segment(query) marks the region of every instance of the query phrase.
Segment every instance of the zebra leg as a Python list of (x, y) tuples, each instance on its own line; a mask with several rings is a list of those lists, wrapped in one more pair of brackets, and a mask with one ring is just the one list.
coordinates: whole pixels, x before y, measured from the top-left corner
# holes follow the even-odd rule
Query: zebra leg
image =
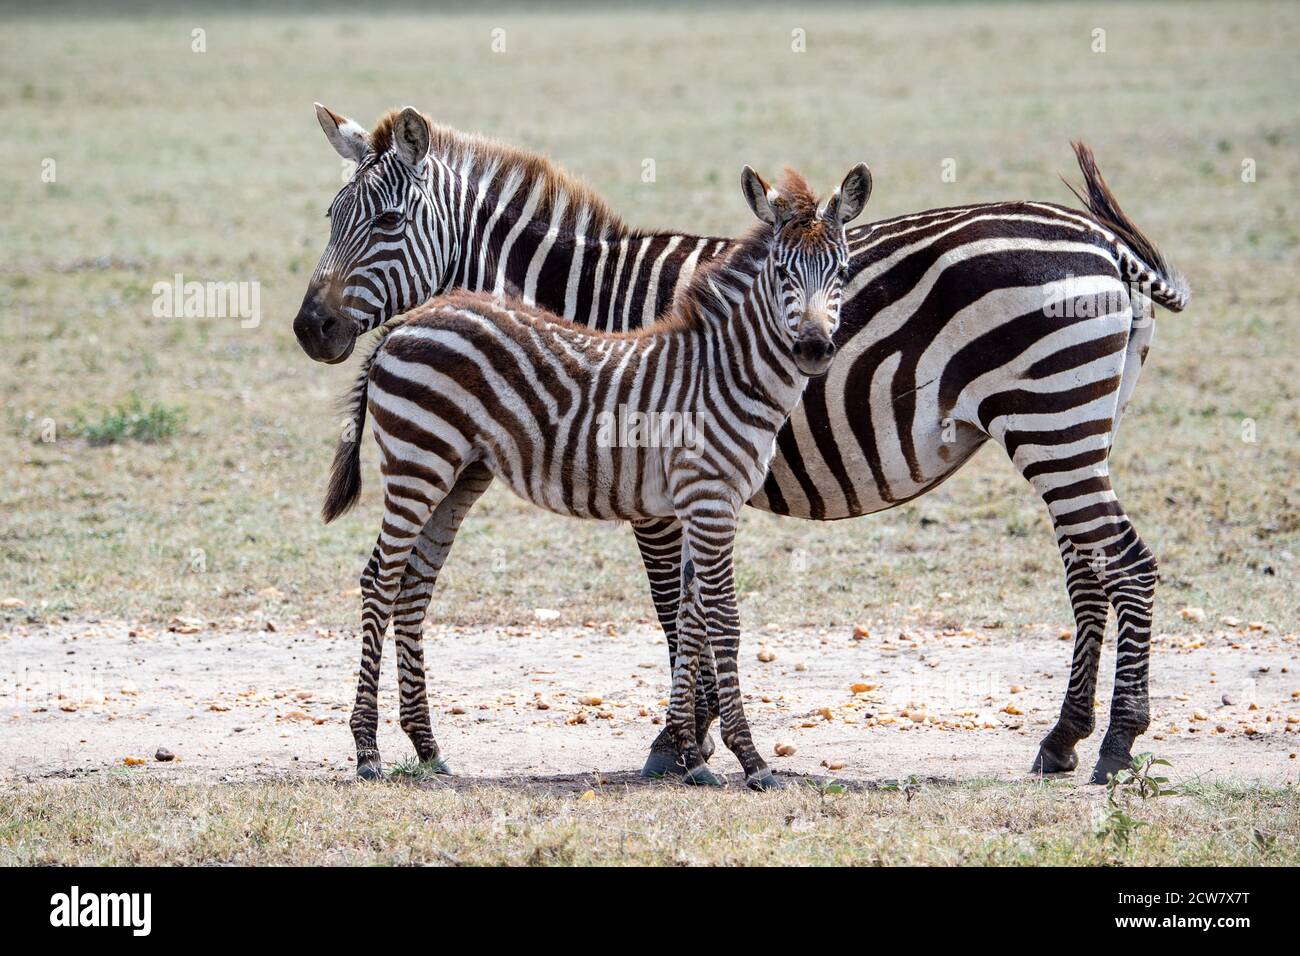
[(1087, 560), (1067, 541), (1060, 542), (1066, 577), (1066, 585), (1075, 618), (1075, 642), (1069, 682), (1057, 724), (1043, 740), (1032, 769), (1033, 773), (1054, 773), (1073, 771), (1077, 765), (1076, 743), (1092, 734), (1094, 727), (1095, 691), (1102, 644), (1110, 606), (1100, 580)]
[(480, 463), (473, 463), (464, 470), (425, 524), (405, 570), (392, 615), (394, 637), (397, 653), (401, 727), (412, 741), (419, 761), (439, 773), (450, 773), (432, 733), (426, 686), (422, 640), (424, 621), (438, 576), (465, 517), (490, 484), (492, 477), (490, 470)]
[(674, 771), (682, 773), (684, 783), (699, 785), (720, 785), (720, 781), (707, 767), (698, 743), (696, 728), (696, 705), (699, 662), (707, 635), (706, 622), (700, 602), (697, 580), (685, 578), (677, 619), (678, 649), (674, 662), (667, 725), (679, 756)]
[[(1070, 687), (1062, 712), (1063, 733), (1052, 732), (1044, 742), (1047, 752), (1043, 765), (1068, 769), (1072, 752), (1065, 745), (1071, 737), (1091, 729), (1091, 701), (1104, 619), (1092, 602), (1098, 585), (1116, 612), (1118, 622), (1117, 663), (1110, 724), (1101, 744), (1101, 754), (1090, 780), (1104, 784), (1110, 775), (1130, 765), (1132, 743), (1149, 726), (1148, 665), (1152, 608), (1157, 569), (1153, 555), (1139, 537), (1113, 491), (1108, 472), (1109, 434), (1098, 434), (1089, 449), (1078, 451), (1078, 441), (1071, 444), (1072, 454), (1054, 454), (1052, 445), (1038, 444), (1039, 460), (1021, 469), (1047, 503), (1064, 556), (1068, 548), (1075, 556), (1073, 577), (1066, 569), (1079, 630)], [(1078, 569), (1080, 563), (1087, 566), (1087, 575)]]
[[(634, 524), (633, 529), (650, 584), (651, 594), (658, 618), (667, 640), (671, 674), (677, 658), (677, 619), (683, 584), (682, 538), (680, 523), (674, 518), (652, 520)], [(716, 749), (708, 730), (716, 713), (716, 681), (713, 676), (711, 655), (701, 654), (701, 664), (705, 669), (700, 673), (705, 694), (695, 699), (697, 740), (706, 762)], [(641, 777), (654, 778), (681, 772), (680, 757), (667, 721), (664, 728), (655, 739), (641, 773)]]
[(1158, 578), (1157, 562), (1126, 516), (1121, 514), (1119, 539), (1108, 547), (1105, 553), (1108, 559), (1100, 574), (1108, 599), (1115, 610), (1118, 623), (1117, 658), (1109, 723), (1090, 782), (1106, 783), (1110, 776), (1131, 765), (1133, 742), (1149, 727), (1149, 653), (1155, 585)]
[(746, 786), (756, 790), (778, 789), (780, 784), (756, 749), (743, 707), (738, 675), (739, 620), (735, 593), (732, 557), (735, 531), (735, 516), (724, 517), (714, 513), (693, 518), (686, 523), (687, 542), (695, 569), (693, 600), (700, 608), (704, 619), (708, 643), (715, 662), (722, 742), (735, 754), (745, 772)]
[(391, 487), (385, 484), (385, 510), (381, 533), (360, 582), (362, 594), (362, 653), (356, 699), (350, 721), (357, 753), (357, 777), (365, 780), (382, 779), (382, 763), (377, 744), (377, 695), (384, 636), (411, 552), (435, 503), (404, 497), (411, 492), (403, 487)]

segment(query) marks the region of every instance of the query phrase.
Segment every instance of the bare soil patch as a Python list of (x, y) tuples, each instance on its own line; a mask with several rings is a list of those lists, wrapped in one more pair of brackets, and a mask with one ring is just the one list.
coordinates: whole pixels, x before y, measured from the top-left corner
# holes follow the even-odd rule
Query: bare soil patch
[[(12, 782), (119, 774), (195, 782), (296, 778), (349, 779), (353, 764), (349, 716), (359, 648), (354, 635), (319, 628), (250, 632), (179, 621), (169, 630), (107, 622), (18, 627), (0, 639), (5, 681), (0, 688), (0, 778)], [(1038, 743), (1053, 722), (1067, 679), (1071, 645), (1054, 632), (999, 629), (948, 631), (891, 628), (882, 623), (860, 640), (849, 630), (774, 630), (751, 636), (742, 647), (742, 677), (757, 741), (767, 755), (779, 741), (796, 747), (792, 756), (768, 758), (778, 771), (872, 783), (901, 779), (1025, 779)], [(657, 627), (431, 627), (425, 643), (435, 732), (456, 776), (447, 786), (505, 783), (567, 792), (607, 782), (638, 787), (637, 772), (657, 731), (667, 690), (666, 647)], [(1300, 770), (1300, 652), (1294, 635), (1237, 627), (1191, 637), (1158, 637), (1152, 661), (1152, 727), (1140, 746), (1172, 761), (1177, 778), (1294, 783)], [(380, 744), (389, 767), (411, 759), (411, 747), (398, 726), (394, 657), (388, 647), (382, 683)], [(1080, 747), (1079, 783), (1091, 767), (1105, 720), (1113, 658), (1104, 656), (1097, 733)], [(713, 764), (734, 775), (739, 765), (721, 748)], [(160, 747), (176, 754), (168, 763), (154, 759)], [(775, 654), (775, 661), (759, 662), (760, 645)]]

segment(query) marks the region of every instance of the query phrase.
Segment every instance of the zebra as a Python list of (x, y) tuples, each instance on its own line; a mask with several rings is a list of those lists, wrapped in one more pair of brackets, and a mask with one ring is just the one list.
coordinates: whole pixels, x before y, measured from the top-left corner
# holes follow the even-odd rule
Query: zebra
[[(859, 516), (905, 504), (943, 482), (992, 438), (1044, 500), (1054, 527), (1076, 626), (1072, 664), (1058, 721), (1039, 746), (1034, 772), (1067, 772), (1077, 767), (1076, 745), (1093, 732), (1097, 670), (1110, 607), (1118, 616), (1117, 664), (1110, 720), (1091, 779), (1100, 783), (1128, 764), (1133, 743), (1149, 725), (1148, 662), (1156, 563), (1110, 487), (1109, 453), (1154, 336), (1154, 304), (1179, 312), (1191, 296), (1188, 283), (1120, 207), (1086, 146), (1075, 143), (1087, 212), (1046, 202), (1018, 201), (939, 208), (848, 229), (849, 259), (836, 361), (827, 375), (814, 381), (780, 433), (768, 476), (749, 504), (774, 513), (824, 521)], [(331, 237), (293, 326), (304, 352), (320, 362), (345, 360), (359, 336), (447, 287), (505, 291), (598, 330), (639, 328), (663, 313), (695, 271), (734, 248), (734, 240), (629, 229), (595, 195), (542, 157), (431, 123), (413, 108), (386, 114), (372, 131), (318, 105), (317, 118), (336, 151), (361, 165), (332, 205)], [(425, 527), (394, 618), (406, 729), (419, 753), (424, 686), (419, 634), (431, 589), (462, 520), (491, 481), (488, 474), (467, 474)], [(676, 655), (677, 600), (682, 572), (680, 525), (668, 518), (633, 526), (672, 661)], [(643, 773), (671, 773), (680, 758), (666, 727), (653, 743)], [(408, 218), (377, 221), (398, 209), (414, 209)]]
[[(751, 789), (770, 790), (779, 784), (755, 747), (742, 706), (737, 669), (739, 624), (732, 573), (732, 549), (740, 510), (765, 478), (776, 437), (811, 377), (824, 374), (831, 364), (848, 257), (843, 225), (861, 213), (871, 190), (870, 170), (860, 163), (822, 205), (793, 169), (775, 189), (746, 165), (741, 177), (744, 195), (761, 223), (727, 257), (697, 272), (668, 316), (630, 333), (602, 333), (491, 293), (455, 292), (436, 298), (387, 330), (351, 393), (353, 429), (340, 440), (323, 514), (327, 523), (354, 505), (360, 492), (360, 437), (369, 408), (380, 456), (385, 508), (381, 532), (361, 579), (363, 648), (352, 727), (361, 779), (383, 776), (377, 744), (377, 690), (384, 633), (415, 545), (434, 511), (470, 465), (499, 477), (517, 496), (562, 516), (638, 522), (669, 516), (680, 522), (691, 572), (683, 577), (669, 717), (687, 783), (718, 785), (697, 744), (695, 675), (706, 642), (713, 659), (722, 739), (739, 759)], [(629, 442), (613, 435), (608, 420), (631, 413), (650, 421), (649, 434)], [(677, 429), (658, 429), (653, 421), (693, 422), (688, 442)], [(445, 770), (435, 741), (424, 758)]]

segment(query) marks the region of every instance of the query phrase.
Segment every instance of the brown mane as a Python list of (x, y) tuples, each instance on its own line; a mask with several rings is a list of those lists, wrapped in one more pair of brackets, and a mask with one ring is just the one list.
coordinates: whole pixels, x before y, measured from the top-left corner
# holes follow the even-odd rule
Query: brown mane
[[(742, 277), (750, 277), (767, 255), (773, 236), (772, 226), (759, 222), (736, 241), (728, 254), (707, 263), (696, 271), (667, 314), (650, 325), (626, 334), (633, 336), (672, 331), (697, 325), (708, 315), (731, 310), (735, 305), (714, 286), (725, 286)], [(792, 168), (786, 167), (776, 187), (779, 197), (773, 202), (783, 219), (781, 230), (785, 240), (799, 243), (819, 241), (824, 236), (825, 222), (818, 214), (819, 205), (817, 196), (802, 175)]]
[[(571, 233), (579, 228), (605, 238), (621, 238), (635, 235), (594, 190), (543, 155), (508, 145), (481, 135), (463, 133), (453, 128), (439, 125), (425, 116), (430, 128), (431, 153), (456, 171), (464, 173), (473, 182), (491, 167), (491, 188), (499, 190), (512, 175), (522, 175), (522, 181), (514, 195), (520, 202), (539, 184), (541, 188), (536, 215), (549, 218), (558, 202), (564, 201), (564, 212), (561, 222), (551, 224)], [(392, 147), (394, 121), (401, 110), (391, 110), (378, 120), (370, 136), (371, 147), (378, 156)]]

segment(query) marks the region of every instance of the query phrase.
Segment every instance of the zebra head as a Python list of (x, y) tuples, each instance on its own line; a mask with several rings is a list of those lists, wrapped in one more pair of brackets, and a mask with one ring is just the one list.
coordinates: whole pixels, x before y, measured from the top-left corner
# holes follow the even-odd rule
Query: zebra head
[(773, 227), (767, 262), (761, 276), (779, 313), (774, 317), (789, 339), (795, 364), (806, 376), (825, 374), (837, 349), (832, 339), (839, 325), (843, 282), (850, 264), (844, 226), (861, 213), (870, 194), (873, 180), (866, 164), (859, 164), (850, 171), (838, 189), (820, 206), (803, 178), (790, 169), (778, 188), (771, 187), (748, 165), (742, 173), (742, 190), (757, 218)]
[(430, 154), (430, 128), (421, 113), (409, 107), (384, 119), (370, 135), (358, 124), (316, 103), (317, 118), (331, 144), (343, 158), (358, 163), (354, 174), (329, 205), (330, 237), (294, 322), (294, 332), (303, 350), (317, 362), (340, 363), (350, 355), (358, 336), (441, 292), (450, 279), (458, 239), (442, 211), (456, 180), (447, 166)]

